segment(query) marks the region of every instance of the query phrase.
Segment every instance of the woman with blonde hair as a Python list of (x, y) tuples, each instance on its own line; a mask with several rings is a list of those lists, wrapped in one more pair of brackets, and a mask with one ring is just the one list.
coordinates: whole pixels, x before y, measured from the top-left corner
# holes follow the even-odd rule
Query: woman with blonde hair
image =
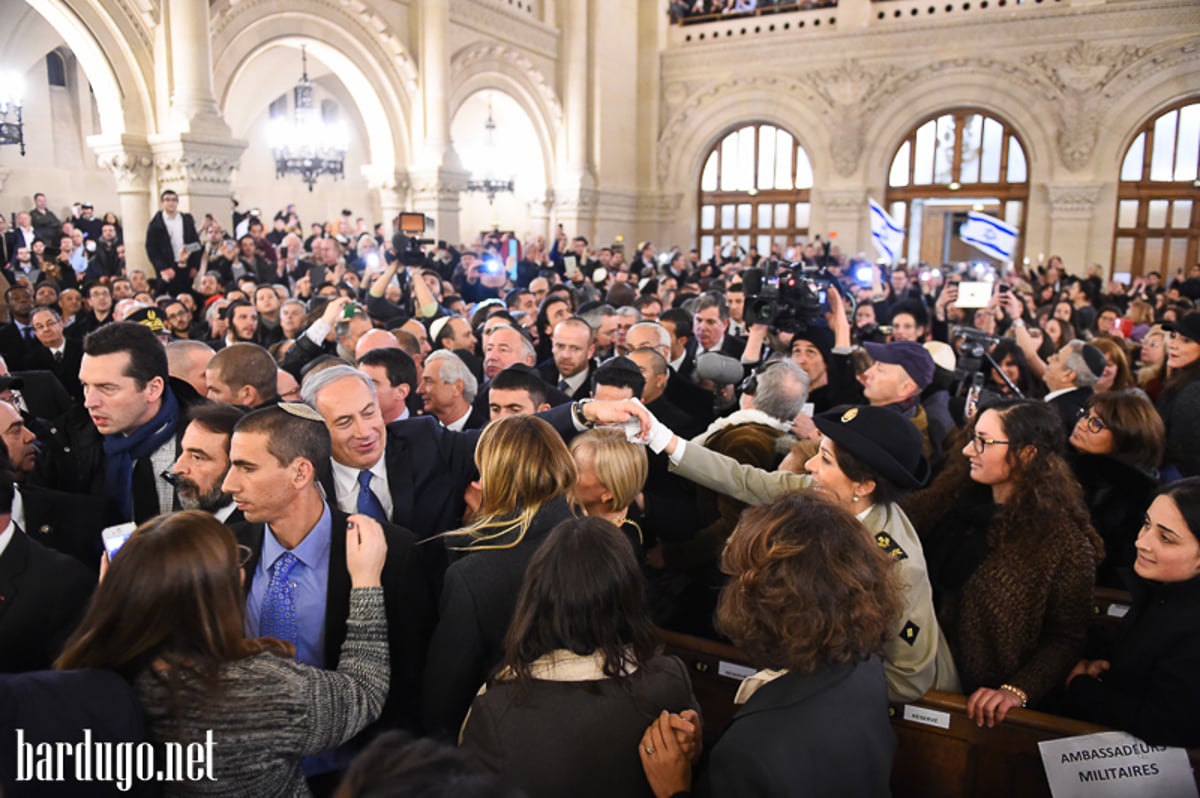
[(623, 430), (618, 428), (596, 428), (574, 438), (569, 446), (579, 474), (571, 490), (571, 498), (584, 515), (608, 520), (622, 530), (633, 546), (636, 555), (641, 561), (644, 542), (640, 526), (629, 518), (629, 511), (643, 488), (648, 472), (648, 459), (643, 446), (629, 442)]
[(156, 517), (138, 528), (107, 567), (87, 612), (56, 665), (60, 669), (103, 668), (115, 671), (133, 684), (154, 736), (160, 741), (195, 742), (210, 733), (219, 746), (211, 764), (215, 780), (188, 783), (187, 794), (228, 795), (309, 795), (300, 759), (341, 745), (379, 716), (389, 687), (389, 651), (381, 576), (387, 549), (382, 527), (369, 519), (348, 527), (345, 560), (351, 583), (346, 637), (335, 672), (295, 662), (293, 644), (270, 638), (246, 639), (241, 564), (244, 558), (231, 531), (207, 512), (192, 510)]
[(1145, 391), (1152, 401), (1156, 401), (1164, 386), (1167, 375), (1167, 355), (1166, 351), (1168, 334), (1160, 325), (1155, 325), (1144, 335), (1137, 360), (1139, 365), (1136, 374), (1138, 387)]
[(511, 619), (527, 564), (556, 524), (573, 516), (566, 497), (578, 474), (569, 449), (551, 425), (535, 416), (507, 416), (490, 423), (481, 434), (475, 454), (481, 491), (480, 506), (471, 525), (445, 535), (448, 545), (462, 556), (446, 570), (441, 599), (440, 618), (429, 649), (424, 680), (423, 720), (430, 731), (456, 732), (476, 692), (503, 654), (503, 639)]

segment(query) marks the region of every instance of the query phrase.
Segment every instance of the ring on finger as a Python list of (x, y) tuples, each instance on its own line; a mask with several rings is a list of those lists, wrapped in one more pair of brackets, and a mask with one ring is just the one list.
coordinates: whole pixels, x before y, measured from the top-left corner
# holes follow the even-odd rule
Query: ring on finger
[(647, 745), (648, 746), (644, 746), (644, 750), (647, 755), (653, 755), (655, 752), (655, 748), (651, 746)]

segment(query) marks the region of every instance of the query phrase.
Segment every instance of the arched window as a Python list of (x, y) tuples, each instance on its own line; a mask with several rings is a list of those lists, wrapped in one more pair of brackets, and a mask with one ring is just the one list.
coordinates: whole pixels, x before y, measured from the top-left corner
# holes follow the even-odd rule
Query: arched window
[(939, 263), (987, 259), (984, 254), (961, 241), (956, 232), (972, 209), (1000, 218), (1022, 231), (1013, 260), (1021, 258), (1025, 217), (1029, 193), (1028, 171), (1024, 146), (1011, 126), (976, 109), (966, 108), (943, 112), (918, 124), (900, 143), (892, 160), (885, 203), (891, 216), (908, 230), (904, 251), (909, 262)]
[(1166, 279), (1177, 270), (1196, 263), (1200, 257), (1200, 98), (1191, 98), (1173, 106), (1142, 126), (1125, 153), (1120, 171), (1116, 228), (1114, 239), (1113, 270), (1137, 275), (1158, 270)]
[(66, 66), (63, 56), (58, 52), (52, 50), (46, 54), (47, 81), (50, 86), (59, 87), (66, 87)]
[(810, 212), (810, 193), (813, 181), (811, 164), (805, 150), (788, 131), (764, 123), (748, 125), (731, 132), (715, 145), (707, 157), (702, 171), (699, 194), (699, 249), (702, 260), (729, 243), (736, 242), (744, 251), (756, 246), (760, 254), (767, 255), (774, 244), (784, 251), (807, 236)]

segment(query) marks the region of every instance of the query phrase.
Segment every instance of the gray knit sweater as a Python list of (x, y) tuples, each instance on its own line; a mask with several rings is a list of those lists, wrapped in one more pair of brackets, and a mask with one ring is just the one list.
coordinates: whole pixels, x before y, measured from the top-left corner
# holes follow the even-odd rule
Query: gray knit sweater
[(352, 589), (346, 637), (336, 672), (318, 669), (267, 652), (225, 665), (221, 675), (222, 692), (213, 698), (204, 694), (198, 684), (185, 684), (185, 713), (181, 729), (175, 718), (168, 716), (168, 690), (151, 673), (143, 673), (134, 684), (155, 738), (161, 741), (204, 742), (206, 730), (212, 729), (215, 743), (213, 770), (215, 781), (177, 782), (163, 784), (166, 795), (234, 796), (241, 798), (264, 796), (306, 796), (310, 794), (300, 768), (300, 757), (337, 747), (379, 717), (387, 693), (389, 677), (386, 619), (382, 588)]

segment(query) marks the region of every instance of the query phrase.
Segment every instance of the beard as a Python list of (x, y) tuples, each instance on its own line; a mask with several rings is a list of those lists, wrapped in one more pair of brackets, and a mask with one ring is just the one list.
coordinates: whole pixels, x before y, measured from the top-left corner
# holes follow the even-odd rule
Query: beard
[(213, 513), (228, 504), (233, 499), (230, 495), (221, 491), (220, 482), (207, 493), (201, 493), (198, 485), (192, 481), (184, 478), (179, 478), (176, 487), (177, 494), (181, 507), (186, 510), (198, 509), (206, 512)]

